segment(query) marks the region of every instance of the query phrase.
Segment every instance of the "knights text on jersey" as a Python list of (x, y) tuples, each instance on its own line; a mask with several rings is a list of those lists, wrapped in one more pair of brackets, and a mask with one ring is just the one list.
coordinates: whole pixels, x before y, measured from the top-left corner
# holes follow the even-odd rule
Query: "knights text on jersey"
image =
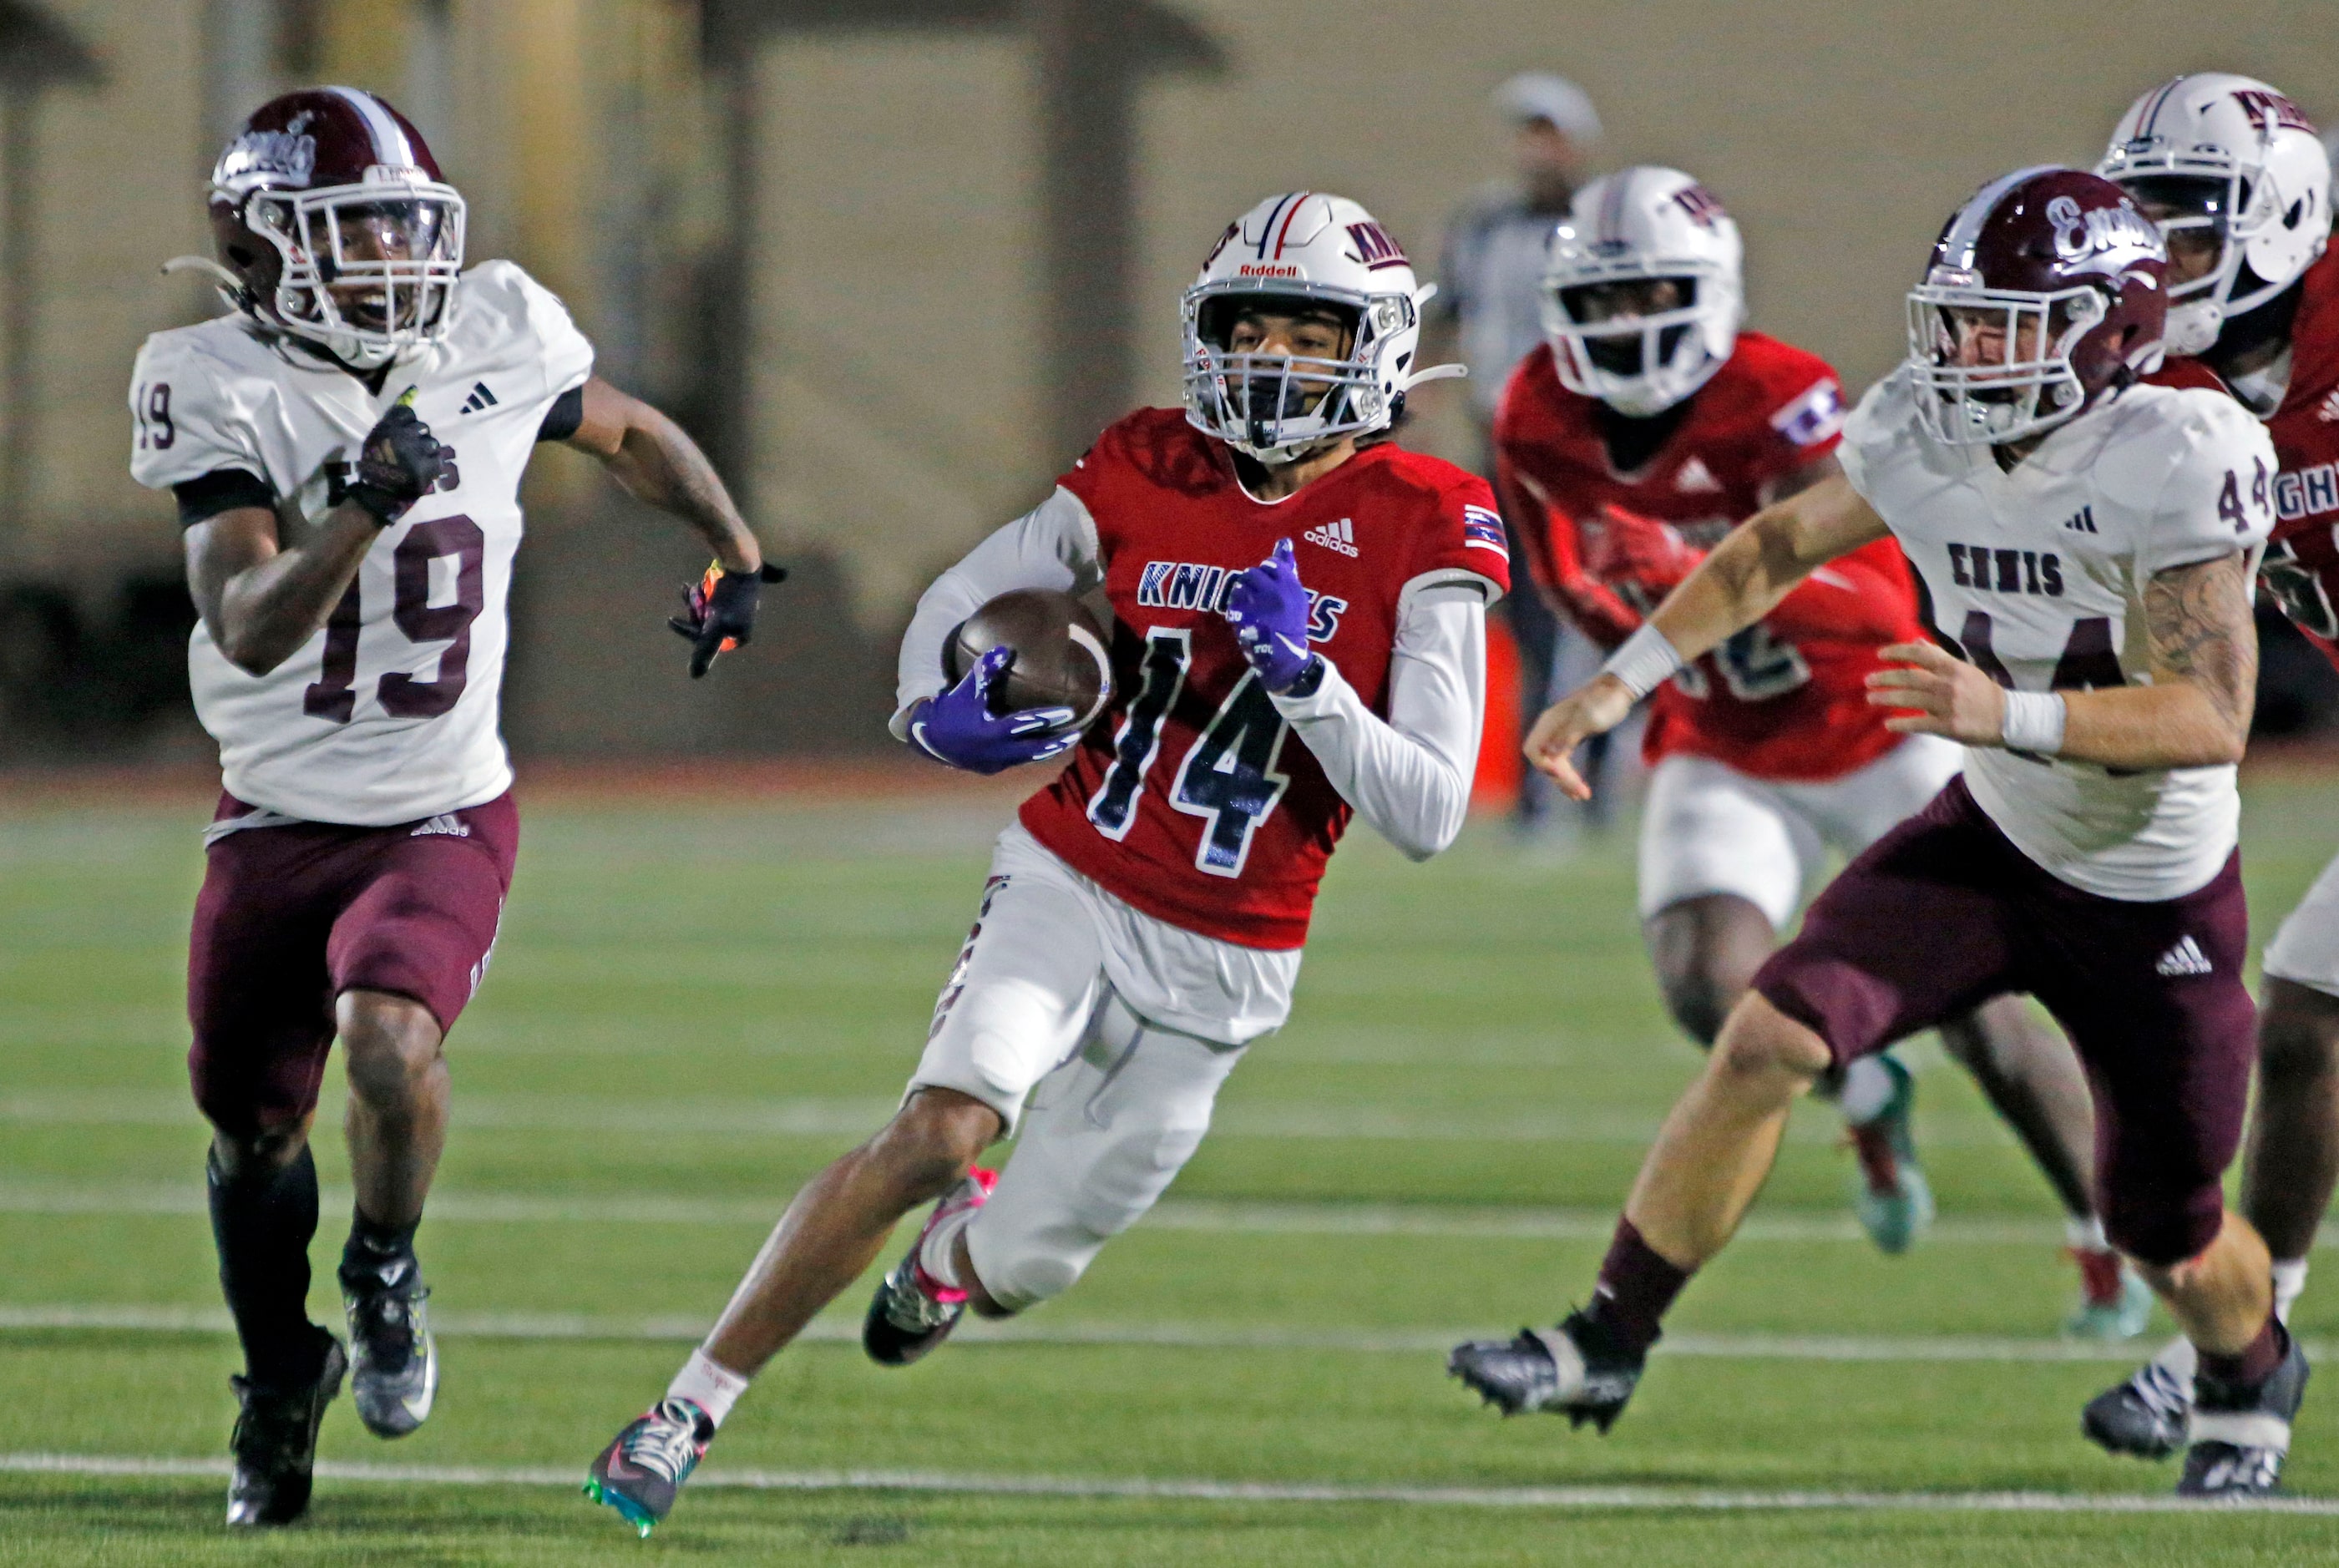
[(2334, 246), (2307, 271), (2293, 326), (2291, 375), (2282, 403), (2267, 422), (2279, 468), (2275, 493), (2278, 518), (2260, 577), (2292, 620), (2339, 666), (2339, 246)]
[(1258, 949), (1300, 947), (1324, 865), (1352, 813), (1246, 665), (1219, 609), (1233, 575), (1267, 558), (1278, 539), (1289, 537), (1311, 604), (1310, 639), (1376, 713), (1387, 715), (1391, 656), (1402, 598), (1409, 587), (1453, 580), (1484, 581), (1492, 597), (1508, 588), (1508, 560), (1501, 525), (1485, 482), (1446, 463), (1386, 443), (1373, 446), (1278, 505), (1257, 502), (1239, 484), (1223, 447), (1188, 426), (1180, 409), (1142, 409), (1114, 425), (1061, 482), (1094, 517), (1113, 616), (1114, 699), (1059, 776), (1022, 808), (1025, 827), (1071, 865), (1142, 912), (1204, 935)]
[[(1582, 559), (1584, 530), (1597, 528), (1607, 506), (1671, 523), (1698, 548), (1708, 548), (1761, 507), (1763, 487), (1831, 453), (1840, 439), (1843, 404), (1837, 375), (1821, 359), (1759, 333), (1742, 332), (1724, 366), (1694, 396), (1680, 425), (1640, 470), (1625, 476), (1612, 468), (1594, 400), (1560, 385), (1548, 347), (1530, 355), (1510, 379), (1495, 429), (1511, 510), (1540, 512), (1522, 530), (1543, 551), (1542, 576), (1558, 582)], [(1897, 548), (1888, 540), (1870, 545), (1814, 575), (1770, 616), (1686, 668), (1653, 697), (1643, 747), (1650, 764), (1674, 753), (1710, 756), (1752, 776), (1803, 782), (1838, 777), (1872, 762), (1900, 741), (1863, 695), (1878, 647), (1921, 635), (1913, 587)]]
[(264, 481), (285, 511), (315, 527), (340, 500), (355, 452), (380, 415), (411, 390), (413, 409), (448, 449), (452, 467), (436, 491), (380, 533), (326, 626), (273, 671), (255, 677), (231, 665), (199, 623), (190, 640), (190, 681), (199, 717), (220, 745), (225, 788), (239, 800), (307, 821), (381, 826), (472, 806), (504, 793), (512, 777), (498, 725), (510, 570), (522, 529), (518, 486), (549, 404), (589, 376), (593, 352), (559, 301), (508, 261), (476, 267), (457, 287), (448, 337), (389, 374), (377, 396), (355, 377), (229, 316), (151, 336), (138, 356), (131, 398), (135, 425), (133, 477), (156, 489), (236, 468)]
[[(2262, 427), (2232, 398), (2206, 390), (2138, 385), (2055, 429), (2010, 472), (2001, 471), (1989, 447), (1946, 447), (1921, 428), (1911, 382), (1901, 371), (1873, 387), (1850, 418), (1841, 456), (1849, 478), (1893, 531), (1922, 584), (1941, 640), (2006, 686), (2028, 691), (2086, 689), (2149, 683), (2149, 639), (2142, 598), (2154, 574), (2259, 548), (2273, 524), (2274, 454)], [(2204, 886), (2220, 872), (2237, 841), (2238, 799), (2233, 765), (2132, 771), (1988, 748), (1969, 748), (1964, 774), (1976, 802), (2018, 849), (2061, 880), (2097, 895), (2140, 902), (2177, 898)]]

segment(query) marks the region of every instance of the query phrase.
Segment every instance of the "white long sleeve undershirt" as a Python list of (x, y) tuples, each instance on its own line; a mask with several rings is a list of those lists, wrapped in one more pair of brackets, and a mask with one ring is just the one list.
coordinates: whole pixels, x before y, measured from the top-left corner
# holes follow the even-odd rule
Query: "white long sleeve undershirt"
[[(1335, 666), (1327, 665), (1320, 685), (1309, 697), (1273, 696), (1275, 705), (1358, 816), (1410, 859), (1424, 860), (1451, 845), (1466, 814), (1485, 709), (1485, 621), (1491, 585), (1475, 574), (1449, 568), (1409, 581), (1400, 595), (1390, 674), (1387, 719), (1372, 712)], [(942, 649), (951, 631), (992, 597), (1022, 587), (1085, 594), (1103, 580), (1096, 526), (1081, 499), (1061, 488), (1038, 508), (996, 531), (936, 580), (921, 597), (900, 649), (893, 735), (905, 737), (909, 708), (943, 690)]]

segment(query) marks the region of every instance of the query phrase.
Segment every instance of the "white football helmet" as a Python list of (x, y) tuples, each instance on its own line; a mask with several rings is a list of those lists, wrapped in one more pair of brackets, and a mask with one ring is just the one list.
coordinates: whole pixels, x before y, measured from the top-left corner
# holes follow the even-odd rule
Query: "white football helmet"
[(2184, 246), (2184, 231), (2207, 230), (2219, 243), (2217, 261), (2204, 277), (2171, 288), (2166, 348), (2172, 355), (2195, 356), (2211, 349), (2226, 321), (2268, 301), (2287, 288), (2324, 252), (2330, 233), (2331, 155), (2308, 120), (2287, 97), (2263, 82), (2233, 74), (2202, 73), (2173, 79), (2141, 96), (2122, 116), (2097, 172), (2144, 201), (2179, 206), (2182, 213), (2159, 224), (2173, 249)]
[[(1664, 167), (1635, 166), (1602, 177), (1577, 192), (1570, 212), (1550, 236), (1543, 290), (1543, 320), (1560, 381), (1572, 391), (1604, 400), (1630, 417), (1648, 417), (1673, 406), (1695, 392), (1730, 359), (1742, 316), (1742, 244), (1737, 227), (1718, 201), (1689, 174)], [(1670, 279), (1682, 284), (1682, 305), (1648, 315), (1601, 316), (1588, 310), (1587, 291), (1606, 284)]]
[[(1256, 459), (1278, 464), (1294, 461), (1343, 438), (1388, 428), (1401, 411), (1406, 390), (1425, 380), (1463, 374), (1462, 366), (1415, 369), (1421, 308), (1436, 287), (1418, 285), (1406, 254), (1363, 207), (1347, 198), (1298, 191), (1264, 200), (1227, 228), (1182, 300), (1185, 403), (1189, 423)], [(1229, 331), (1245, 306), (1263, 300), (1303, 301), (1333, 307), (1349, 325), (1349, 351), (1342, 360), (1230, 351)]]

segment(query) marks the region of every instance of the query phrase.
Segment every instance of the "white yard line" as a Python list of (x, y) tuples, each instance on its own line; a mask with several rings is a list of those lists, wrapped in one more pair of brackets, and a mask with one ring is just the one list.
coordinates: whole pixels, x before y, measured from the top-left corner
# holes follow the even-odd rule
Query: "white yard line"
[[(1642, 1510), (1752, 1511), (1799, 1510), (2095, 1514), (2232, 1512), (2236, 1505), (2157, 1494), (2028, 1492), (1893, 1492), (1695, 1489), (1643, 1485), (1483, 1487), (1323, 1483), (1249, 1483), (1205, 1480), (964, 1474), (922, 1471), (771, 1471), (716, 1466), (693, 1478), (692, 1487), (786, 1492), (896, 1491), (1075, 1498), (1142, 1499), (1239, 1503), (1388, 1504), (1453, 1507), (1590, 1511)], [(577, 1467), (405, 1465), (326, 1461), (316, 1465), (321, 1479), (417, 1485), (577, 1487), (582, 1473)], [(218, 1477), (229, 1473), (226, 1459), (62, 1455), (0, 1453), (0, 1473), (133, 1477)], [(2244, 1506), (2251, 1513), (2339, 1517), (2339, 1498), (2282, 1497)]]
[[(1604, 1242), (1614, 1234), (1614, 1211), (1456, 1206), (1164, 1200), (1141, 1223), (1146, 1229), (1236, 1234), (1472, 1238)], [(432, 1223), (770, 1226), (783, 1206), (778, 1198), (701, 1198), (675, 1196), (573, 1197), (442, 1191), (432, 1194), (428, 1213)], [(87, 1187), (58, 1183), (0, 1183), (0, 1215), (200, 1215), (207, 1212), (201, 1185), (191, 1182)], [(1936, 1221), (1924, 1238), (1928, 1245), (2059, 1245), (2063, 1223), (2048, 1218), (1949, 1217)], [(1736, 1242), (1867, 1242), (1850, 1215), (1785, 1211), (1753, 1216), (1739, 1230)], [(322, 1197), (327, 1209), (346, 1208), (349, 1193), (330, 1188)], [(2317, 1245), (2339, 1242), (2339, 1228), (2326, 1227)]]
[[(895, 1109), (895, 1101), (871, 1099), (704, 1100), (630, 1100), (473, 1094), (458, 1096), (455, 1113), (459, 1126), (480, 1129), (599, 1134), (861, 1138), (876, 1129)], [(1664, 1112), (1614, 1109), (1521, 1115), (1511, 1109), (1427, 1111), (1378, 1106), (1239, 1100), (1219, 1108), (1213, 1125), (1215, 1137), (1498, 1143), (1552, 1141), (1641, 1146), (1653, 1139)], [(113, 1093), (59, 1090), (0, 1094), (0, 1123), (200, 1127), (200, 1117), (184, 1097), (148, 1091)], [(1987, 1116), (1951, 1113), (1920, 1119), (1920, 1142), (1935, 1147), (2012, 1146), (2012, 1134)], [(1841, 1137), (1841, 1125), (1824, 1114), (1799, 1116), (1788, 1130), (1790, 1141), (1830, 1145)]]
[[(1181, 1349), (1441, 1354), (1463, 1339), (1493, 1332), (1484, 1324), (1477, 1328), (1300, 1328), (1202, 1323), (1050, 1321), (1043, 1317), (999, 1324), (970, 1319), (956, 1332), (960, 1341), (979, 1344), (1154, 1347)], [(1888, 1336), (1673, 1333), (1657, 1346), (1663, 1356), (1812, 1362), (1959, 1363), (2095, 1363), (2127, 1365), (2139, 1361), (2157, 1341), (2110, 1345), (2085, 1340), (1973, 1336)], [(636, 1318), (556, 1313), (433, 1311), (432, 1326), (449, 1338), (697, 1343), (710, 1326), (706, 1319), (676, 1315)], [(0, 1305), (0, 1331), (103, 1330), (150, 1333), (228, 1333), (232, 1327), (224, 1309), (208, 1305), (64, 1304)], [(814, 1322), (804, 1337), (814, 1343), (858, 1343), (858, 1315), (835, 1315)], [(2339, 1346), (2309, 1343), (2310, 1358), (2339, 1357)]]

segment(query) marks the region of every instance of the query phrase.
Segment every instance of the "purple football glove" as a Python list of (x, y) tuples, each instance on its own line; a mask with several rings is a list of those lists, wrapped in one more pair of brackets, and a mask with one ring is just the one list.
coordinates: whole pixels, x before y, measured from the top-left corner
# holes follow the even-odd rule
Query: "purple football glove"
[(1308, 645), (1309, 600), (1298, 578), (1291, 539), (1280, 539), (1268, 561), (1237, 575), (1227, 598), (1224, 616), (1234, 627), (1244, 656), (1269, 692), (1283, 693), (1301, 679), (1316, 658)]
[(1077, 716), (1070, 707), (1043, 707), (995, 715), (991, 711), (991, 689), (1012, 665), (1013, 650), (1000, 646), (988, 651), (957, 684), (936, 697), (921, 702), (912, 710), (909, 735), (923, 751), (948, 765), (984, 774), (993, 774), (1007, 768), (1059, 755), (1078, 742), (1079, 731), (1067, 728)]

